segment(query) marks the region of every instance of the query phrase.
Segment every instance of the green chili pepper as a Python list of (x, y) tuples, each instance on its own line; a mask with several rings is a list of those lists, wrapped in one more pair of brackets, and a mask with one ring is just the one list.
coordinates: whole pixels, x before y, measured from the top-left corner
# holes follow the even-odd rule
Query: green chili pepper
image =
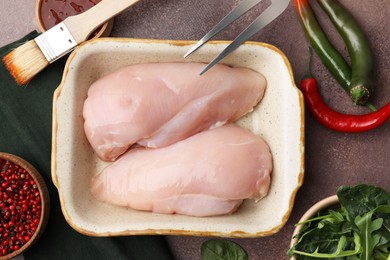
[(317, 20), (308, 0), (295, 0), (295, 6), (300, 18), (301, 23), (312, 46), (321, 59), (324, 64), (339, 83), (349, 92), (349, 89), (351, 74), (350, 68), (340, 53), (336, 50), (328, 39)]
[[(338, 2), (334, 0), (317, 0), (320, 2), (324, 2), (323, 9), (329, 9), (329, 16), (333, 18), (335, 25), (346, 43), (349, 52), (351, 57), (352, 70), (342, 56), (327, 38), (327, 36), (318, 22), (308, 0), (294, 0), (295, 6), (306, 34), (312, 46), (320, 58), (327, 68), (344, 89), (348, 92), (355, 104), (359, 105), (363, 105), (367, 103), (371, 91), (370, 76), (372, 72), (372, 67), (373, 61), (372, 54), (368, 46), (367, 41), (362, 32), (357, 25), (356, 21), (352, 17), (344, 8), (340, 9), (338, 4), (337, 12), (333, 10)], [(325, 5), (325, 1), (327, 3), (332, 2), (332, 5)], [(371, 109), (375, 110), (370, 103), (368, 105)], [(368, 58), (368, 60), (364, 65), (363, 61)]]
[(337, 0), (318, 0), (319, 4), (327, 14), (346, 44), (351, 60), (351, 66), (352, 68), (351, 73), (350, 94), (354, 102), (359, 105), (362, 105), (366, 103), (371, 93), (374, 62), (373, 55), (367, 38), (355, 19)]

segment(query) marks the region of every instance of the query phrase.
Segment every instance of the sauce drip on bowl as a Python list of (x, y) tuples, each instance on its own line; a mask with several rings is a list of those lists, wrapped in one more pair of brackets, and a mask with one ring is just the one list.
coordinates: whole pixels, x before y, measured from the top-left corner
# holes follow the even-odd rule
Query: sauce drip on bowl
[(89, 9), (101, 1), (102, 0), (46, 0), (42, 1), (41, 10), (40, 17), (41, 15), (42, 22), (46, 30), (61, 22), (69, 16), (77, 15)]

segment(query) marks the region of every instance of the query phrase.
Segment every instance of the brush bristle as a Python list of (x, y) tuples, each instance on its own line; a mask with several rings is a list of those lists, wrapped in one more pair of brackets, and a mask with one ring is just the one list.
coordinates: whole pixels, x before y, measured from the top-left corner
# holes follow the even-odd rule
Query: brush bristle
[(23, 85), (27, 83), (37, 74), (47, 66), (49, 65), (49, 63), (38, 46), (34, 40), (31, 40), (13, 50), (5, 56), (3, 57), (3, 61), (8, 70), (15, 80), (19, 85)]

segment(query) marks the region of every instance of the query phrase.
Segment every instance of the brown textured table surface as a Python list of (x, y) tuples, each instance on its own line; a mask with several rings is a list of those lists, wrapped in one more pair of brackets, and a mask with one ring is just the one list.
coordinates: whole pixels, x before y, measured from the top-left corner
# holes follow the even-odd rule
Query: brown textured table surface
[[(305, 136), (305, 176), (304, 183), (297, 195), (292, 213), (288, 222), (277, 234), (268, 237), (251, 239), (234, 239), (248, 252), (250, 259), (287, 259), (286, 255), (295, 223), (299, 220), (300, 216), (315, 202), (334, 193), (339, 186), (363, 183), (378, 185), (390, 191), (390, 122), (370, 132), (358, 134), (349, 134), (334, 132), (319, 125), (306, 111)], [(211, 1), (201, 0), (168, 0), (162, 1), (142, 0), (135, 6), (116, 17), (114, 26), (111, 36), (118, 37), (198, 40), (236, 4), (239, 0), (215, 0)], [(390, 6), (386, 0), (357, 1), (352, 0), (340, 0), (354, 15), (365, 31), (370, 40), (376, 58), (375, 89), (372, 102), (379, 107), (390, 101), (390, 28), (389, 24)], [(292, 0), (287, 10), (271, 24), (251, 39), (273, 44), (285, 53), (292, 66), (296, 82), (303, 76), (306, 65), (308, 44), (297, 18)], [(2, 0), (0, 12), (0, 46), (14, 41), (37, 28), (34, 16), (35, 0)], [(367, 112), (367, 109), (352, 106), (348, 96), (333, 79), (315, 55), (313, 61), (313, 70), (321, 84), (322, 94), (330, 106), (342, 112), (357, 113)], [(177, 259), (200, 259), (199, 249), (202, 242), (208, 238), (194, 237), (168, 236), (167, 239)], [(256, 8), (220, 34), (215, 39), (231, 40), (260, 12)], [(347, 57), (347, 52), (338, 35), (323, 14), (319, 13), (320, 20), (337, 48)]]

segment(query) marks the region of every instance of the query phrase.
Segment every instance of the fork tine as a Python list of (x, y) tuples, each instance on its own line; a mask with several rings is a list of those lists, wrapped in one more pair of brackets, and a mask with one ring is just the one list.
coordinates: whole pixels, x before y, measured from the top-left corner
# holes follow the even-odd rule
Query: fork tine
[(225, 28), (227, 26), (237, 19), (257, 4), (261, 2), (263, 0), (244, 0), (230, 12), (216, 25), (200, 40), (184, 55), (184, 58), (188, 56), (208, 41), (215, 35)]
[(267, 25), (284, 11), (287, 7), (289, 3), (289, 0), (272, 0), (273, 2), (277, 1), (277, 3), (273, 3), (242, 32), (215, 58), (200, 72), (200, 75), (204, 74), (207, 71), (213, 66), (229, 54), (246, 41), (263, 28)]

